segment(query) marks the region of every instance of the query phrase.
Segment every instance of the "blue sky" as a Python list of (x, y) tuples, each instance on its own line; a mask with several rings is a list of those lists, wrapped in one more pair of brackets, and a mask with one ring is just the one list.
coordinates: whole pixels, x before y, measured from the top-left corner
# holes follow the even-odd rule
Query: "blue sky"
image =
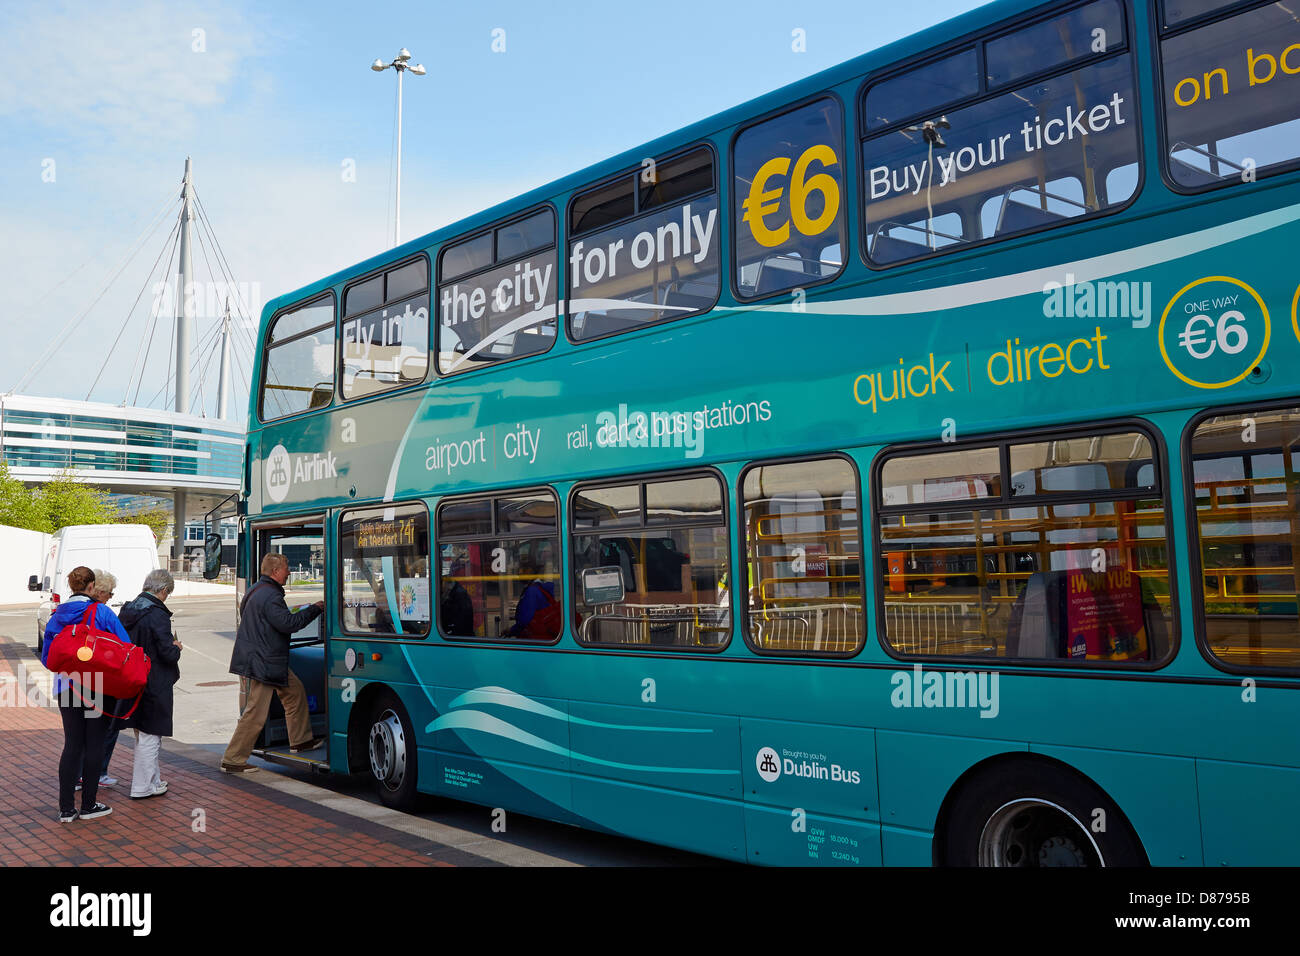
[[(39, 3), (6, 1), (0, 14), (0, 283), (0, 318), (14, 334), (0, 359), (0, 391), (13, 388), (65, 325), (91, 304), (167, 197), (178, 190), (186, 155), (194, 160), (196, 186), (235, 274), (264, 300), (370, 256), (391, 245), (394, 71), (374, 74), (367, 65), (406, 46), (429, 75), (405, 78), (402, 237), (411, 238), (533, 187), (979, 5), (973, 0), (904, 4), (881, 0), (825, 0), (812, 6), (766, 0), (530, 3), (224, 2)], [(165, 222), (24, 392), (83, 399), (164, 244)], [(127, 397), (132, 364), (146, 343), (151, 291), (147, 289), (91, 397), (116, 404)], [(171, 320), (166, 314), (158, 324), (138, 403), (163, 393)], [(217, 320), (204, 308), (196, 336), (201, 339)], [(806, 31), (806, 53), (791, 50), (794, 29)], [(493, 30), (504, 30), (505, 52), (493, 52)], [(212, 412), (214, 366), (203, 398)], [(209, 275), (196, 249), (197, 277)], [(355, 182), (343, 176), (351, 160)]]

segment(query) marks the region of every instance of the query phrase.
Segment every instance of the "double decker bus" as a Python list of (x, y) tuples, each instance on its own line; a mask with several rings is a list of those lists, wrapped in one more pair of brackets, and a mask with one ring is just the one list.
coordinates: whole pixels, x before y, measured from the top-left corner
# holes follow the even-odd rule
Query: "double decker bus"
[[(1288, 3), (1208, 0), (999, 1), (656, 140), (273, 300), (263, 312), (246, 454), (240, 589), (269, 551), (293, 552), (289, 603), (324, 593), (328, 612), (291, 652), (327, 747), (297, 759), (334, 772), (371, 774), (385, 803), (401, 808), (430, 793), (733, 859), (767, 864), (1036, 866), (1294, 864), (1300, 861), (1300, 499), (1300, 20)], [(288, 758), (282, 722), (270, 722), (261, 752)]]

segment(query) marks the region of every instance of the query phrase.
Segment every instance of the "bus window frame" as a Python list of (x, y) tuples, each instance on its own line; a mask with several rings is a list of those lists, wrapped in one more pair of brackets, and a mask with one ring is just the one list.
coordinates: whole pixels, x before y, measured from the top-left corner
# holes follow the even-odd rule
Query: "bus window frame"
[[(747, 131), (771, 120), (796, 111), (820, 100), (831, 99), (839, 106), (841, 122), (840, 135), (846, 154), (855, 132), (853, 121), (845, 107), (842, 97), (832, 87), (772, 109), (749, 119), (732, 130), (727, 147), (727, 167), (729, 187), (727, 191), (728, 274), (728, 288), (735, 302), (745, 304), (774, 300), (780, 297), (789, 297), (795, 288), (808, 290), (836, 283), (844, 274), (849, 262), (848, 246), (852, 243), (855, 216), (861, 217), (851, 206), (849, 197), (852, 179), (847, 169), (841, 178), (845, 236), (841, 246), (840, 267), (838, 271), (815, 282), (811, 282), (758, 296), (743, 296), (740, 292), (738, 280), (738, 250), (736, 222), (737, 200), (735, 162), (735, 146), (740, 136)], [(849, 159), (841, 156), (841, 163), (847, 165)]]
[[(442, 628), (441, 612), (443, 571), (440, 547), (444, 540), (439, 532), (441, 512), (446, 505), (477, 501), (490, 501), (491, 533), (478, 535), (453, 535), (448, 539), (450, 543), (500, 541), (503, 536), (498, 532), (496, 500), (544, 493), (550, 495), (556, 507), (556, 524), (555, 537), (558, 543), (559, 580), (555, 597), (561, 608), (562, 619), (568, 620), (563, 611), (565, 605), (564, 556), (565, 540), (560, 496), (552, 486), (546, 484), (443, 496), (433, 510), (431, 533), (431, 561), (437, 565), (435, 594), (430, 599), (437, 606), (433, 609), (434, 623), (430, 633), (436, 633), (440, 639), (460, 645), (478, 645), (497, 648), (504, 646), (535, 647), (554, 647), (564, 639), (565, 627), (552, 639), (532, 639), (519, 636), (503, 635), (499, 637), (447, 635)], [(543, 534), (525, 534), (512, 537), (532, 540), (551, 537)]]
[[(786, 651), (763, 648), (751, 640), (750, 621), (751, 614), (748, 600), (741, 602), (740, 633), (747, 647), (756, 655), (773, 658), (803, 659), (815, 662), (825, 662), (831, 660), (849, 660), (862, 654), (868, 645), (871, 620), (865, 571), (868, 559), (865, 543), (866, 524), (864, 510), (864, 490), (861, 471), (853, 457), (846, 452), (837, 449), (828, 452), (814, 453), (790, 457), (749, 460), (740, 471), (736, 485), (736, 502), (738, 523), (743, 525), (746, 502), (744, 490), (746, 477), (755, 468), (823, 461), (832, 459), (846, 461), (852, 470), (858, 505), (858, 520), (857, 525), (860, 545), (859, 578), (863, 633), (858, 647), (854, 651), (840, 652), (811, 652), (804, 650)], [(750, 590), (748, 539), (737, 539), (737, 550), (735, 557), (742, 559), (738, 573), (740, 586), (732, 591), (748, 595)]]
[[(412, 255), (378, 267), (347, 281), (340, 293), (340, 300), (343, 304), (338, 311), (339, 335), (337, 339), (336, 358), (336, 391), (339, 404), (352, 404), (370, 398), (377, 398), (429, 384), (430, 370), (433, 360), (434, 285), (432, 281), (432, 262), (427, 250), (420, 250)], [(430, 296), (430, 312), (425, 344), (426, 366), (423, 377), (419, 380), (393, 386), (347, 399), (343, 394), (343, 375), (344, 357), (341, 331), (345, 320), (350, 317), (344, 314), (348, 291), (353, 287), (408, 265), (421, 258), (426, 262), (426, 274), (430, 280), (424, 291)], [(385, 308), (392, 303), (386, 300), (375, 307), (358, 312), (355, 316), (365, 316)]]
[[(1231, 5), (1187, 21), (1172, 28), (1163, 28), (1162, 23), (1165, 0), (1147, 0), (1149, 18), (1152, 28), (1148, 31), (1153, 70), (1152, 84), (1155, 95), (1156, 142), (1158, 147), (1160, 178), (1173, 193), (1182, 196), (1198, 196), (1245, 184), (1239, 176), (1225, 178), (1218, 182), (1197, 186), (1189, 186), (1178, 183), (1171, 174), (1170, 165), (1167, 114), (1165, 103), (1163, 41), (1231, 18), (1242, 13), (1272, 5), (1277, 0), (1241, 0)], [(1300, 153), (1293, 159), (1257, 168), (1255, 181), (1279, 178), (1300, 169)]]
[[(579, 339), (574, 336), (571, 325), (573, 315), (567, 305), (572, 291), (568, 272), (570, 248), (573, 241), (632, 221), (668, 207), (656, 206), (645, 212), (640, 208), (641, 194), (639, 175), (642, 166), (636, 166), (572, 190), (565, 205), (563, 225), (563, 268), (565, 312), (563, 325), (566, 341), (570, 346), (579, 347), (617, 337), (653, 329), (669, 323), (710, 314), (717, 309), (724, 286), (719, 276), (717, 292), (711, 305), (692, 312), (676, 314), (628, 328)], [(635, 177), (633, 191), (633, 213), (610, 223), (577, 232), (569, 232), (573, 207), (576, 201), (584, 196), (629, 177)], [(671, 205), (678, 206), (703, 197), (716, 196), (719, 219), (723, 209), (718, 152), (711, 140), (702, 139), (658, 156), (650, 157), (657, 168), (685, 156), (702, 147), (710, 152), (713, 181), (712, 188), (687, 195)], [(717, 240), (719, 244), (718, 264), (720, 270), (726, 267), (722, 235), (719, 231)]]
[[(881, 480), (884, 465), (893, 458), (997, 446), (1001, 473), (1010, 478), (1010, 447), (1047, 440), (1111, 435), (1137, 432), (1145, 437), (1150, 445), (1156, 488), (1145, 492), (1146, 497), (1158, 496), (1162, 504), (1165, 546), (1168, 557), (1170, 617), (1168, 621), (1169, 647), (1162, 659), (1146, 661), (1093, 661), (1064, 658), (1023, 658), (950, 655), (900, 654), (888, 640), (884, 590), (877, 585), (873, 619), (880, 648), (891, 658), (905, 664), (964, 664), (968, 669), (1035, 668), (1062, 674), (1080, 671), (1091, 675), (1120, 677), (1129, 671), (1152, 672), (1166, 668), (1178, 659), (1182, 646), (1178, 569), (1174, 530), (1178, 515), (1171, 503), (1170, 460), (1162, 432), (1155, 424), (1140, 418), (1119, 418), (1099, 422), (979, 434), (954, 443), (923, 441), (888, 444), (878, 451), (871, 465), (872, 509), (872, 566), (877, 574), (883, 565), (882, 516), (914, 513), (925, 505), (880, 505), (877, 499), (884, 489)], [(1060, 505), (1134, 500), (1145, 496), (1142, 488), (1014, 497), (1006, 486), (998, 497), (936, 502), (933, 510), (951, 512), (1031, 507), (1048, 503)]]
[[(1187, 527), (1189, 572), (1192, 592), (1192, 619), (1195, 643), (1203, 659), (1219, 672), (1235, 675), (1259, 675), (1267, 678), (1300, 677), (1300, 667), (1280, 667), (1250, 668), (1226, 662), (1213, 653), (1208, 641), (1204, 591), (1204, 571), (1202, 559), (1202, 539), (1196, 504), (1194, 462), (1192, 444), (1197, 427), (1211, 418), (1249, 412), (1259, 412), (1300, 407), (1300, 395), (1292, 399), (1270, 399), (1255, 403), (1236, 403), (1210, 407), (1192, 416), (1185, 425), (1180, 439)], [(1300, 555), (1293, 554), (1293, 561), (1300, 559)]]
[[(646, 538), (655, 530), (674, 530), (682, 528), (723, 528), (727, 536), (726, 551), (728, 565), (724, 572), (728, 579), (734, 580), (733, 567), (735, 559), (728, 485), (725, 475), (714, 465), (666, 471), (645, 471), (573, 482), (566, 496), (566, 522), (564, 526), (568, 556), (566, 571), (569, 579), (576, 577), (577, 570), (573, 543), (576, 537), (600, 533), (598, 529), (580, 530), (573, 527), (574, 513), (573, 500), (581, 490), (638, 485), (640, 523), (636, 526), (621, 526), (609, 530), (634, 533)], [(669, 522), (662, 525), (648, 523), (646, 485), (670, 482), (708, 476), (718, 483), (721, 496), (721, 520), (717, 522)], [(736, 616), (736, 589), (732, 587), (728, 596), (729, 611), (732, 624), (724, 642), (717, 646), (695, 646), (626, 644), (583, 641), (579, 636), (578, 605), (576, 593), (566, 620), (572, 631), (574, 643), (585, 651), (644, 654), (651, 656), (674, 655), (714, 655), (722, 653), (731, 646), (734, 636)]]
[(426, 519), (429, 550), (433, 550), (433, 515), (426, 500), (419, 498), (379, 502), (353, 503), (337, 508), (335, 519), (335, 562), (337, 574), (337, 606), (339, 626), (339, 635), (350, 638), (395, 642), (427, 643), (436, 631), (435, 621), (437, 609), (433, 606), (435, 599), (432, 576), (434, 558), (432, 553), (426, 556), (429, 563), (431, 574), (431, 620), (428, 629), (423, 635), (348, 631), (346, 627), (343, 572), (344, 556), (342, 552), (343, 524), (346, 515), (353, 512), (415, 506), (423, 507)]
[[(338, 297), (333, 286), (277, 310), (268, 322), (261, 342), (259, 359), (261, 363), (257, 404), (257, 416), (260, 425), (276, 424), (296, 419), (306, 415), (322, 413), (336, 407), (338, 390), (337, 370), (339, 349), (339, 312)], [(265, 415), (266, 378), (269, 367), (269, 354), (272, 349), (271, 336), (277, 322), (285, 315), (310, 305), (327, 297), (330, 299), (333, 315), (333, 328), (335, 336), (335, 356), (332, 366), (335, 376), (331, 391), (331, 399), (328, 404), (315, 408), (309, 408), (283, 416), (268, 419)], [(322, 330), (328, 326), (322, 324), (291, 336), (273, 344), (277, 347), (293, 342)]]
[[(1095, 0), (1078, 0), (1058, 7), (1040, 7), (990, 27), (970, 32), (925, 54), (923, 58), (895, 63), (868, 73), (855, 92), (856, 139), (854, 143), (859, 201), (857, 243), (861, 262), (874, 273), (937, 261), (945, 257), (970, 252), (978, 255), (989, 246), (1035, 240), (1040, 234), (1054, 231), (1069, 236), (1071, 227), (1091, 228), (1100, 221), (1130, 209), (1143, 195), (1147, 178), (1145, 112), (1143, 108), (1142, 70), (1138, 58), (1136, 11), (1134, 5), (1142, 0), (1118, 0), (1125, 22), (1125, 42), (1121, 48), (1080, 58), (1020, 77), (1016, 81), (991, 88), (987, 78), (985, 44), (1089, 5)], [(866, 205), (866, 165), (863, 160), (863, 146), (868, 139), (883, 137), (927, 115), (919, 112), (868, 133), (864, 113), (867, 90), (875, 84), (939, 61), (974, 43), (980, 72), (980, 93), (943, 105), (941, 115), (973, 106), (1047, 79), (1061, 76), (1127, 56), (1135, 103), (1134, 123), (1136, 136), (1134, 153), (1138, 176), (1132, 193), (1124, 202), (1055, 223), (1048, 223), (1006, 236), (993, 236), (939, 247), (929, 253), (882, 264), (873, 261), (868, 252)]]
[[(559, 214), (554, 200), (546, 199), (473, 230), (453, 236), (440, 243), (435, 262), (435, 271), (431, 273), (429, 346), (431, 367), (436, 379), (450, 379), (477, 372), (483, 372), (511, 363), (539, 358), (550, 353), (560, 338), (558, 309), (564, 298), (556, 287), (557, 315), (555, 319), (557, 332), (547, 349), (523, 355), (500, 359), (477, 367), (445, 372), (440, 367), (440, 346), (438, 329), (441, 325), (439, 292), (443, 282), (441, 278), (443, 259), (448, 249), (486, 234), (492, 236), (492, 262), (479, 269), (458, 275), (447, 282), (453, 283), (475, 278), (500, 267), (522, 260), (536, 253), (554, 249), (557, 262), (556, 268), (557, 278), (563, 271)], [(498, 260), (496, 230), (532, 217), (545, 209), (551, 212), (555, 226), (555, 238), (550, 246), (540, 247), (507, 260)]]

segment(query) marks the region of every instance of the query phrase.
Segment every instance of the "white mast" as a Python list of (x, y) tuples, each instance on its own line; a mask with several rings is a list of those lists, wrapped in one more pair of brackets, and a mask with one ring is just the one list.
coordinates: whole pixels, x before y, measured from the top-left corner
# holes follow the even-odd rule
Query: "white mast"
[(230, 324), (231, 320), (229, 299), (227, 297), (225, 312), (223, 318), (221, 336), (221, 351), (217, 417), (223, 420), (227, 418), (230, 369)]
[(179, 254), (179, 286), (177, 290), (179, 301), (176, 330), (176, 369), (174, 410), (179, 413), (189, 413), (189, 402), (190, 326), (193, 320), (192, 311), (193, 302), (191, 293), (193, 278), (191, 244), (191, 223), (194, 217), (191, 159), (187, 156), (183, 184)]

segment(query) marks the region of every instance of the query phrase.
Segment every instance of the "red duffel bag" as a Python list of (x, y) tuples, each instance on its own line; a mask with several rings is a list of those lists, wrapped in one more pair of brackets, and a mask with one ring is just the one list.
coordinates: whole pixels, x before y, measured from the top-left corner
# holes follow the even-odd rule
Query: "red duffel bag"
[[(122, 643), (117, 636), (99, 629), (95, 624), (96, 602), (89, 602), (87, 612), (81, 621), (66, 625), (52, 640), (47, 657), (47, 665), (50, 670), (82, 682), (102, 683), (103, 693), (116, 698), (125, 699), (141, 696), (152, 664), (142, 647), (129, 643)], [(93, 675), (100, 675), (98, 682)]]

